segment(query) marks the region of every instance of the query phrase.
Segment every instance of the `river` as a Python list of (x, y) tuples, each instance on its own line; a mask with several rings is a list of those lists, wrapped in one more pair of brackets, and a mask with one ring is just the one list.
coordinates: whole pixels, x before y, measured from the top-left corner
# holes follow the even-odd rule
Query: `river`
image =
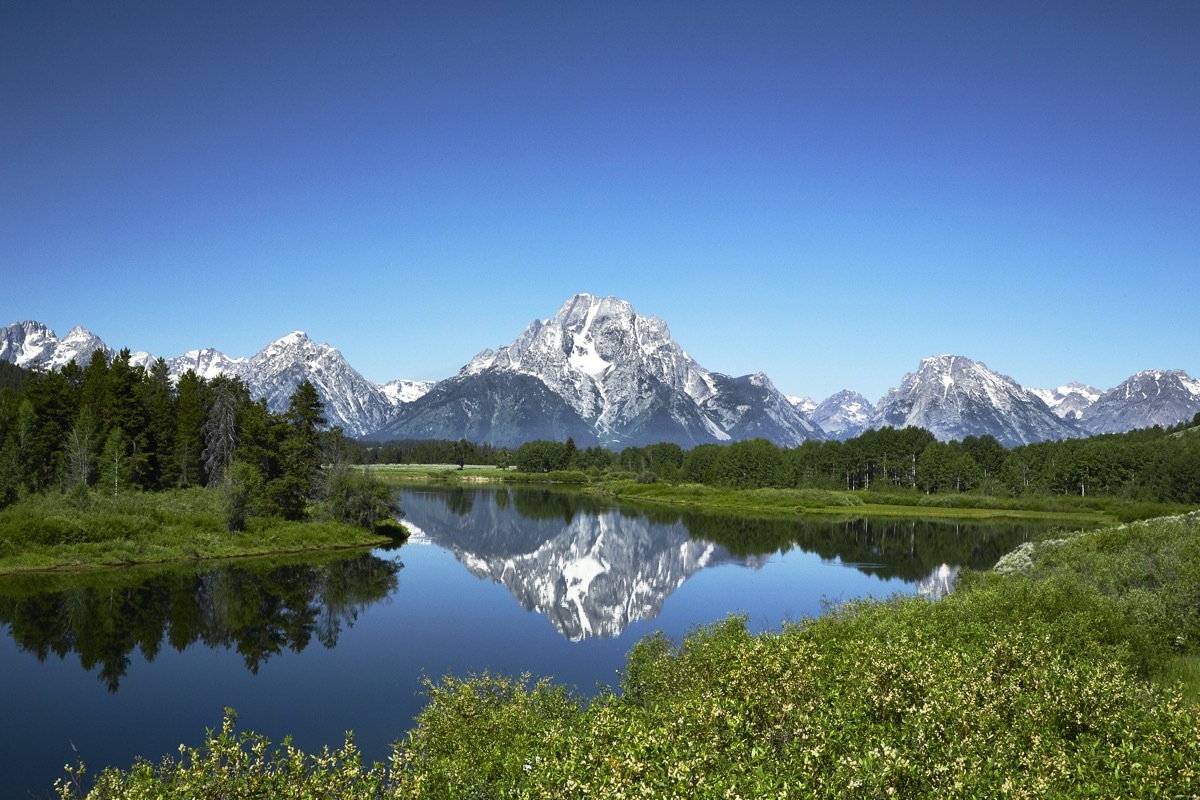
[(382, 759), (421, 709), (421, 678), (484, 671), (552, 677), (584, 694), (618, 684), (626, 652), (640, 637), (660, 629), (677, 640), (691, 628), (742, 613), (755, 631), (820, 614), (828, 603), (899, 593), (944, 594), (961, 568), (982, 569), (1047, 525), (1035, 523), (844, 519), (765, 520), (736, 516), (618, 507), (581, 494), (510, 488), (409, 488), (400, 499), (413, 537), (400, 548), (363, 553), (112, 571), (82, 575), (50, 574), (0, 577), (0, 707), (5, 724), (0, 733), (0, 797), (48, 797), (65, 764), (82, 759), (92, 771), (106, 765), (128, 767), (138, 754), (155, 761), (201, 739), (206, 728), (219, 727), (225, 707), (236, 708), (240, 724), (278, 741), (286, 734), (307, 751), (340, 744), (349, 729), (369, 760)]

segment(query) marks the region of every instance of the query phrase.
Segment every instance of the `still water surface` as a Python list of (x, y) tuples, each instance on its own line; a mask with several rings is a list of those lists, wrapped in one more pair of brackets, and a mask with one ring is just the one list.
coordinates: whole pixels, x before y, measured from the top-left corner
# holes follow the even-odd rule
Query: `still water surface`
[(943, 594), (960, 567), (983, 569), (1045, 525), (903, 521), (785, 521), (619, 508), (585, 496), (528, 489), (421, 489), (405, 489), (401, 502), (414, 537), (400, 549), (321, 558), (236, 562), (217, 567), (126, 570), (86, 576), (40, 575), (0, 579), (0, 797), (47, 797), (64, 764), (81, 758), (94, 769), (110, 764), (127, 767), (138, 754), (157, 760), (220, 724), (224, 707), (237, 708), (240, 724), (278, 740), (289, 733), (304, 750), (339, 745), (349, 729), (369, 760), (382, 759), (421, 708), (420, 678), (484, 671), (549, 675), (585, 694), (618, 682), (626, 651), (642, 636), (658, 629), (677, 639), (693, 627), (739, 613), (758, 631), (822, 612), (823, 603), (900, 593)]

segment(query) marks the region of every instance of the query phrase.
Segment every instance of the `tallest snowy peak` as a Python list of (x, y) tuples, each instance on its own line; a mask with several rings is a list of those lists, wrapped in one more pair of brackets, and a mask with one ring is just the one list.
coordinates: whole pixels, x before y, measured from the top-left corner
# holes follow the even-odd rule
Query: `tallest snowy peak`
[(311, 340), (304, 331), (295, 331), (276, 341), (276, 344), (285, 345), (309, 343)]

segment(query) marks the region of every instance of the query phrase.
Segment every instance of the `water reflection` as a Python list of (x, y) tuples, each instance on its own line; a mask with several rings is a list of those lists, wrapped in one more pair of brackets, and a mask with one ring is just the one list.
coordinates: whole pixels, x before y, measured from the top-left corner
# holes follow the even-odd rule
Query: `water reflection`
[(136, 647), (148, 662), (154, 660), (164, 643), (180, 652), (197, 641), (210, 648), (234, 649), (241, 655), (248, 670), (256, 674), (261, 664), (287, 649), (300, 653), (315, 640), (328, 649), (334, 647), (343, 628), (352, 626), (362, 610), (396, 590), (401, 563), (366, 554), (287, 563), (259, 560), (207, 568), (136, 569), (75, 575), (53, 574), (10, 576), (0, 580), (0, 623), (7, 624), (17, 645), (43, 662), (51, 653), (61, 658), (75, 652), (86, 671), (94, 670), (112, 693), (117, 691)]
[(655, 619), (668, 597), (701, 570), (726, 563), (758, 569), (776, 554), (795, 550), (819, 555), (823, 561), (887, 579), (901, 579), (925, 595), (941, 596), (950, 590), (959, 567), (985, 569), (1031, 534), (1036, 525), (972, 524), (910, 520), (830, 520), (756, 519), (739, 516), (613, 507), (594, 497), (575, 493), (522, 489), (456, 489), (405, 492), (406, 523), (417, 528), (418, 535), (451, 551), (473, 575), (502, 584), (526, 610), (544, 614), (561, 635), (572, 640), (616, 637), (634, 621)]

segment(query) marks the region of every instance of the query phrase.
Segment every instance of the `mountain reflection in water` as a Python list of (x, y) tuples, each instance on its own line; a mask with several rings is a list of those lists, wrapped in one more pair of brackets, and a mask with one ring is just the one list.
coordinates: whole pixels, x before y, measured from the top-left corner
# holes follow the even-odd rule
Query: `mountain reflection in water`
[(729, 564), (758, 569), (774, 555), (795, 549), (818, 555), (824, 562), (884, 578), (900, 578), (924, 595), (940, 596), (949, 591), (959, 568), (987, 569), (1040, 526), (900, 520), (761, 519), (741, 516), (617, 507), (583, 494), (532, 489), (455, 489), (409, 490), (404, 493), (405, 522), (415, 529), (416, 541), (426, 539), (451, 551), (472, 574), (502, 584), (526, 610), (544, 614), (562, 636), (572, 640), (617, 637), (631, 622), (656, 618), (668, 597), (702, 569)]
[(111, 692), (116, 692), (130, 664), (130, 654), (138, 647), (147, 662), (152, 662), (164, 643), (181, 652), (196, 641), (210, 648), (235, 649), (253, 674), (263, 662), (287, 649), (300, 653), (315, 640), (328, 649), (334, 647), (343, 628), (352, 626), (361, 610), (394, 592), (401, 563), (366, 554), (287, 563), (257, 560), (204, 568), (144, 568), (84, 574), (46, 574), (10, 576), (0, 580), (0, 623), (6, 623), (18, 646), (43, 661), (52, 653), (61, 658), (76, 652), (85, 671), (95, 670)]

